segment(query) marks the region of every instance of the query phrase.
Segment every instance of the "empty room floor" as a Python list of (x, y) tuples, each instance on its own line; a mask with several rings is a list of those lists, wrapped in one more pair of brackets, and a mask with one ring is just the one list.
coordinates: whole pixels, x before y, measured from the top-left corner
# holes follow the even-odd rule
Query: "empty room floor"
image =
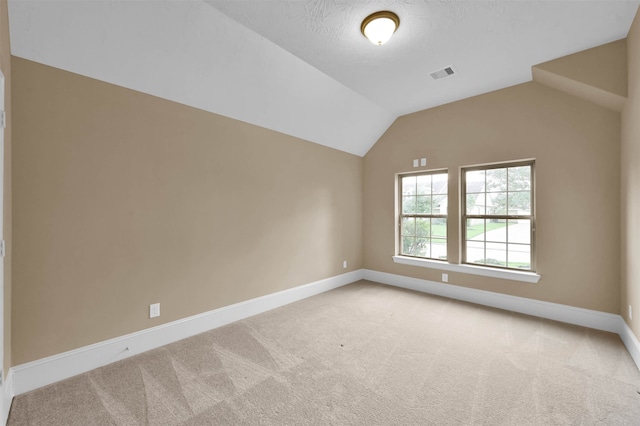
[(617, 335), (368, 282), (361, 281), (147, 352), (14, 398), (9, 425), (298, 425), (302, 424), (423, 425), (636, 425), (640, 424), (640, 373)]

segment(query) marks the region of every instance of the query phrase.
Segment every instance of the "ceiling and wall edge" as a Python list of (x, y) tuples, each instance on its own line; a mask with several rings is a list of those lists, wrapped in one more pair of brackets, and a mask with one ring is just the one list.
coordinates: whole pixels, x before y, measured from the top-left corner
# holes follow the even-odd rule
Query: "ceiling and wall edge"
[(533, 80), (569, 94), (621, 113), (627, 98), (627, 38), (592, 48), (537, 65), (532, 67)]
[(360, 156), (364, 155), (394, 121), (395, 115), (323, 73), (277, 45), (234, 21), (211, 6), (201, 1), (172, 2), (84, 2), (10, 1), (9, 6), (12, 55), (191, 106)]
[[(360, 15), (382, 5), (372, 1), (368, 6), (323, 3), (282, 1), (275, 5), (210, 0), (152, 1), (129, 1), (9, 0), (12, 55), (197, 108), (363, 157), (399, 116), (531, 81), (531, 64), (620, 38), (629, 18), (627, 12), (637, 7), (637, 0), (614, 6), (603, 2), (587, 7), (548, 4), (545, 9), (497, 1), (483, 2), (481, 6), (443, 6), (431, 1), (420, 5), (397, 1), (386, 4), (404, 13), (406, 23), (398, 33), (392, 50), (361, 50), (360, 42), (369, 44), (359, 32)], [(550, 85), (572, 87), (573, 93), (595, 92), (579, 79), (568, 83), (559, 75), (545, 68), (546, 63), (533, 68), (538, 79)], [(435, 86), (424, 80), (428, 71), (453, 62), (462, 72), (453, 79)], [(483, 30), (482, 45), (492, 45), (510, 59), (506, 63), (469, 43), (456, 37)], [(621, 94), (610, 95), (607, 87), (588, 96), (605, 99), (610, 108), (620, 109)], [(291, 36), (287, 40), (302, 40), (303, 52), (256, 24), (256, 19), (269, 28)], [(336, 67), (355, 72), (355, 80), (334, 71)], [(286, 33), (285, 29), (297, 23), (304, 33)], [(540, 27), (539, 16), (557, 17)], [(580, 12), (582, 20), (569, 19)], [(228, 9), (233, 3), (242, 10)]]

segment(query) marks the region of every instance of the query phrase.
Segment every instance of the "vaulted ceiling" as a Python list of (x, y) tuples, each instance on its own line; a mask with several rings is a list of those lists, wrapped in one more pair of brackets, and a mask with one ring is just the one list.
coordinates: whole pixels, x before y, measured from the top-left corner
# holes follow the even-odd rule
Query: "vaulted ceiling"
[[(364, 155), (398, 116), (532, 80), (531, 66), (552, 59), (626, 37), (640, 0), (497, 1), (391, 0), (363, 1), (341, 0), (9, 0), (12, 53), (17, 56), (220, 114), (358, 155)], [(375, 47), (359, 33), (362, 19), (376, 10), (392, 10), (400, 16), (400, 28), (387, 44)], [(451, 65), (456, 74), (440, 80), (432, 80), (429, 73)]]

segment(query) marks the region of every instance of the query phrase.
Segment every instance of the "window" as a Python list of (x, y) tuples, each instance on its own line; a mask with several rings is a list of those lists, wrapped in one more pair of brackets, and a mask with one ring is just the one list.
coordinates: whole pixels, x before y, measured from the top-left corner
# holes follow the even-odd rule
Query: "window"
[(448, 173), (441, 171), (432, 171), (399, 176), (399, 255), (441, 260), (447, 260), (447, 203)]
[(534, 161), (476, 167), (462, 168), (462, 195), (463, 263), (526, 271), (534, 271), (535, 266), (534, 235), (535, 227), (534, 204)]

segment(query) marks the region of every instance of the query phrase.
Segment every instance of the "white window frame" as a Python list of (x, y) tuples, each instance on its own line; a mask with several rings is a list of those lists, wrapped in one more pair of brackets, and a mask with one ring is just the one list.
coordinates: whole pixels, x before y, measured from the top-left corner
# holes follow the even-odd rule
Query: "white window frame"
[[(436, 261), (443, 262), (447, 262), (448, 254), (445, 250), (445, 258), (438, 258), (418, 256), (402, 254), (402, 246), (403, 231), (402, 226), (403, 218), (444, 219), (447, 227), (448, 225), (448, 211), (445, 211), (444, 214), (422, 214), (418, 213), (410, 214), (403, 214), (403, 205), (402, 178), (413, 176), (438, 175), (445, 175), (447, 183), (447, 191), (445, 194), (448, 207), (449, 201), (449, 192), (448, 188), (449, 180), (449, 174), (447, 169), (438, 169), (434, 170), (426, 170), (414, 172), (398, 174), (397, 183), (397, 221), (397, 253), (401, 256), (412, 257), (412, 258)], [(448, 252), (449, 240), (448, 231), (444, 239)], [(432, 239), (433, 235), (431, 234), (428, 239)], [(444, 194), (435, 194), (439, 196)], [(430, 195), (433, 196), (432, 192)]]
[[(478, 267), (534, 273), (536, 270), (536, 253), (535, 234), (536, 226), (535, 203), (535, 160), (518, 161), (492, 164), (488, 165), (472, 166), (461, 168), (460, 176), (461, 230), (461, 239), (460, 237), (462, 258), (460, 263)], [(467, 228), (466, 224), (468, 219), (501, 220), (529, 220), (531, 225), (530, 228), (530, 269), (515, 268), (507, 266), (502, 266), (487, 264), (480, 264), (467, 261)], [(529, 214), (509, 214), (508, 210), (505, 214), (470, 214), (466, 211), (467, 203), (467, 196), (466, 173), (474, 171), (485, 171), (505, 168), (505, 169), (525, 166), (529, 166), (531, 171), (531, 201)], [(508, 184), (508, 174), (507, 176), (507, 186)], [(507, 188), (507, 198), (509, 192)], [(485, 195), (489, 193), (484, 192)]]

